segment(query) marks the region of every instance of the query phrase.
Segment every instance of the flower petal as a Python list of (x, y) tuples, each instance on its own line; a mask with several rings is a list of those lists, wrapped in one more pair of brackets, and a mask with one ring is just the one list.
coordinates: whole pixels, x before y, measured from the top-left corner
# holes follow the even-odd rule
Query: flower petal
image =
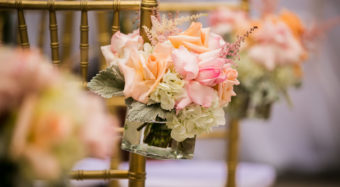
[(127, 46), (133, 46), (137, 48), (138, 49), (143, 45), (143, 41), (142, 37), (138, 35), (138, 30), (137, 30), (132, 33), (127, 35), (122, 33), (119, 31), (114, 34), (111, 39), (111, 49), (113, 53), (122, 53), (122, 50)]
[(176, 110), (177, 112), (182, 109), (184, 108), (191, 103), (192, 103), (192, 101), (190, 97), (189, 97), (186, 88), (185, 91), (183, 98), (182, 96), (182, 99), (179, 100), (176, 105)]
[(190, 26), (187, 30), (180, 34), (191, 36), (201, 37), (201, 33), (202, 25), (200, 22), (192, 22)]
[(214, 89), (210, 87), (206, 86), (203, 85), (196, 81), (190, 81), (186, 86), (189, 96), (194, 103), (201, 105), (204, 107), (210, 107), (212, 103), (214, 97), (216, 93)]
[(219, 49), (225, 44), (225, 42), (221, 36), (214, 33), (210, 33), (208, 41), (207, 47), (212, 50)]
[(109, 66), (114, 63), (115, 58), (116, 58), (114, 54), (112, 53), (111, 46), (109, 45), (105, 45), (107, 46), (101, 46), (101, 50), (106, 62), (107, 66)]
[(196, 53), (202, 53), (210, 51), (210, 49), (201, 45), (196, 45), (192, 43), (185, 41), (183, 41), (183, 45), (191, 51), (192, 51)]
[(208, 86), (212, 87), (219, 83), (224, 81), (227, 77), (223, 73), (221, 70), (222, 69), (210, 68), (206, 68), (204, 69), (200, 69), (200, 71), (197, 78), (196, 79), (197, 81), (206, 86)]
[(200, 37), (196, 37), (183, 35), (178, 35), (174, 36), (169, 36), (168, 38), (169, 40), (175, 48), (179, 48), (182, 44), (183, 46), (183, 42), (187, 42), (199, 45), (201, 44), (201, 39)]
[(176, 72), (177, 72), (187, 80), (191, 80), (195, 78), (196, 78), (197, 75), (199, 70), (197, 56), (196, 56), (188, 51), (185, 47), (181, 46), (179, 49), (175, 49), (172, 54), (172, 57), (174, 65)]

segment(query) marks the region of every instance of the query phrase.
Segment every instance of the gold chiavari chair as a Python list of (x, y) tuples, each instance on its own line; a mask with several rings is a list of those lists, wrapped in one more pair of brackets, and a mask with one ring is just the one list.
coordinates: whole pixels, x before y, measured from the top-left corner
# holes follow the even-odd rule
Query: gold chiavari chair
[[(119, 12), (123, 10), (140, 10), (141, 14), (140, 19), (140, 27), (144, 26), (151, 27), (151, 21), (150, 16), (152, 15), (153, 11), (158, 5), (157, 0), (143, 0), (139, 1), (135, 0), (122, 1), (118, 0), (105, 1), (101, 0), (97, 1), (77, 0), (79, 1), (60, 1), (50, 0), (46, 1), (38, 0), (0, 0), (0, 9), (17, 9), (18, 25), (20, 44), (23, 48), (30, 48), (29, 40), (25, 18), (24, 10), (44, 10), (49, 12), (49, 21), (50, 43), (52, 63), (57, 67), (59, 67), (61, 63), (59, 52), (59, 44), (56, 11), (81, 11), (80, 38), (80, 62), (82, 83), (85, 88), (87, 83), (89, 49), (88, 39), (89, 37), (88, 11), (98, 11), (109, 10), (113, 11), (113, 17), (112, 34), (119, 30)], [(129, 187), (141, 187), (145, 186), (145, 180), (146, 176), (145, 167), (146, 161), (145, 157), (130, 152), (129, 165), (129, 170), (117, 170), (113, 169), (93, 171), (83, 171), (85, 170), (72, 171), (71, 178), (78, 180), (91, 179), (129, 179)], [(113, 98), (109, 103), (116, 105), (124, 105), (120, 99)], [(148, 40), (146, 34), (142, 28), (141, 31), (141, 35), (146, 43)], [(70, 24), (65, 26), (70, 28)]]
[[(229, 119), (228, 125), (228, 129), (224, 131), (214, 131), (208, 134), (204, 134), (198, 137), (200, 139), (225, 139), (227, 142), (227, 150), (226, 160), (228, 172), (227, 173), (227, 180), (226, 187), (236, 187), (236, 176), (238, 163), (239, 141), (239, 119)], [(182, 3), (166, 2), (159, 4), (159, 10), (165, 12), (176, 12), (176, 11), (193, 13), (209, 11), (215, 10), (219, 7), (227, 7), (233, 9), (239, 9), (243, 10), (247, 12), (250, 10), (250, 4), (249, 0), (241, 0), (233, 3), (229, 2), (228, 3), (222, 2), (196, 2), (194, 3), (190, 2)], [(118, 105), (124, 105), (124, 101), (123, 98), (114, 98), (109, 101), (108, 106)]]

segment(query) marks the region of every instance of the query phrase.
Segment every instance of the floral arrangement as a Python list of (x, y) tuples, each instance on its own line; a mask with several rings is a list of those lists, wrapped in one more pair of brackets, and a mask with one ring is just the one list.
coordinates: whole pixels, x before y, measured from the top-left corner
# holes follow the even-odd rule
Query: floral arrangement
[[(233, 44), (226, 43), (220, 36), (210, 31), (210, 28), (203, 28), (201, 23), (194, 22), (184, 31), (179, 30), (178, 25), (197, 18), (202, 15), (167, 19), (165, 16), (161, 17), (157, 14), (151, 17), (153, 27), (151, 29), (144, 27), (150, 43), (145, 43), (137, 30), (130, 34), (116, 33), (112, 36), (111, 45), (103, 46), (102, 51), (107, 62), (108, 68), (102, 71), (87, 84), (92, 91), (104, 97), (109, 98), (113, 96), (124, 96), (127, 100), (128, 110), (126, 122), (138, 122), (137, 126), (125, 124), (125, 134), (132, 133), (128, 144), (132, 144), (137, 133), (144, 128), (143, 140), (144, 144), (160, 147), (174, 147), (172, 140), (179, 142), (180, 147), (184, 145), (185, 140), (191, 139), (202, 133), (210, 131), (212, 127), (224, 125), (225, 121), (223, 108), (230, 102), (232, 96), (236, 95), (232, 86), (239, 84), (237, 79), (238, 73), (233, 66), (233, 58), (237, 55), (239, 44), (244, 39), (243, 37)], [(150, 157), (150, 150), (143, 154)], [(126, 148), (131, 151), (139, 152), (133, 149)]]
[(68, 75), (59, 73), (38, 51), (31, 50), (13, 49), (1, 47), (0, 52), (0, 140), (0, 166), (2, 170), (0, 178), (3, 185), (8, 186), (26, 186), (35, 179), (41, 179), (53, 181), (58, 181), (62, 178), (67, 176), (74, 163), (86, 155), (103, 158), (107, 158), (111, 154), (116, 136), (115, 129), (118, 125), (118, 121), (106, 112), (104, 103), (98, 98), (83, 91), (78, 80)]
[(239, 96), (233, 100), (229, 109), (231, 116), (237, 118), (254, 117), (267, 119), (270, 115), (270, 106), (275, 102), (283, 95), (290, 104), (288, 89), (292, 87), (298, 87), (301, 83), (303, 75), (302, 70), (302, 65), (308, 55), (307, 47), (305, 44), (304, 39), (308, 32), (299, 17), (293, 13), (287, 10), (282, 10), (278, 15), (274, 14), (267, 6), (260, 19), (251, 19), (246, 12), (239, 10), (220, 9), (212, 12), (209, 19), (212, 26), (212, 30), (217, 31), (227, 39), (243, 31), (248, 27), (257, 24), (259, 28), (256, 33), (247, 39), (241, 47), (240, 55), (242, 60), (238, 63), (237, 70), (239, 74), (238, 80), (242, 83), (235, 89)]

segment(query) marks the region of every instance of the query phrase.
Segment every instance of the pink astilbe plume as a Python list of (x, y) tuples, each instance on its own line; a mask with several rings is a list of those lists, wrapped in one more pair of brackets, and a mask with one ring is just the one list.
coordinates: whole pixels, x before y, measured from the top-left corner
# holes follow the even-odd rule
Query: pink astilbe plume
[(340, 16), (337, 16), (337, 17), (327, 20), (319, 24), (315, 24), (311, 27), (308, 29), (306, 29), (302, 36), (302, 40), (303, 44), (307, 49), (311, 50), (315, 50), (315, 45), (316, 47), (319, 39), (320, 41), (320, 38), (324, 37), (326, 32), (339, 25), (340, 23)]
[(225, 43), (225, 44), (221, 50), (220, 53), (220, 57), (225, 58), (230, 62), (232, 62), (231, 59), (233, 59), (236, 57), (240, 58), (239, 57), (239, 54), (241, 43), (245, 41), (245, 40), (251, 33), (259, 27), (255, 26), (249, 30), (242, 36), (237, 36), (238, 39), (233, 43)]
[[(158, 21), (161, 21), (161, 17), (159, 11), (159, 7), (157, 6), (158, 7), (154, 7), (152, 8), (152, 12), (155, 18), (157, 18)], [(170, 12), (169, 14), (171, 14)]]
[(189, 21), (195, 20), (204, 15), (205, 14), (197, 14), (189, 16), (181, 17), (173, 16), (171, 13), (171, 16), (165, 16), (167, 15), (160, 16), (158, 9), (154, 9), (154, 16), (151, 16), (152, 26), (151, 30), (145, 26), (143, 26), (144, 31), (145, 30), (146, 34), (152, 45), (156, 45), (157, 43), (166, 41), (168, 38), (168, 36), (176, 35), (182, 31), (177, 27), (177, 26)]

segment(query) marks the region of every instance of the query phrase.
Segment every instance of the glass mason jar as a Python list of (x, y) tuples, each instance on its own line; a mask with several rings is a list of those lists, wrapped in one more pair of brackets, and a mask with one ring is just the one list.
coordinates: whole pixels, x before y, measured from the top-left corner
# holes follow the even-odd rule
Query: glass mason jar
[(171, 138), (171, 129), (167, 128), (165, 121), (159, 122), (148, 122), (144, 123), (135, 121), (130, 121), (126, 120), (124, 127), (124, 133), (122, 141), (122, 149), (131, 152), (155, 159), (189, 159), (193, 158), (195, 143), (196, 138), (188, 138), (181, 142), (177, 142), (177, 141)]
[(240, 85), (239, 85), (235, 87), (235, 92), (237, 93), (237, 97), (233, 97), (230, 104), (229, 105), (226, 110), (226, 111), (231, 118), (238, 119), (252, 118), (263, 119), (265, 120), (270, 118), (271, 110), (272, 103), (262, 103), (251, 107), (251, 102), (252, 102), (250, 97), (251, 93), (245, 89), (245, 88)]

